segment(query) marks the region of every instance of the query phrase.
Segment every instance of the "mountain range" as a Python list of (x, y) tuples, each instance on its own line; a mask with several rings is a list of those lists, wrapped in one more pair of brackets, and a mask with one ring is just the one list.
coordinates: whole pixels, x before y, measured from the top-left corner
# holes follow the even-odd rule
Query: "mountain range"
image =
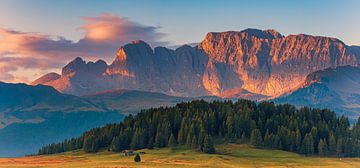
[(138, 40), (119, 48), (114, 61), (109, 65), (101, 60), (95, 62), (86, 62), (80, 58), (76, 58), (64, 67), (61, 74), (50, 73), (34, 81), (32, 85), (42, 84), (51, 86), (63, 93), (78, 95), (85, 95), (110, 90), (123, 89), (156, 92), (174, 96), (188, 97), (209, 96), (215, 96), (229, 98), (245, 98), (258, 100), (262, 99), (275, 98), (293, 92), (303, 85), (308, 75), (314, 72), (328, 68), (348, 65), (357, 66), (360, 60), (360, 47), (348, 46), (338, 39), (300, 34), (284, 36), (274, 30), (267, 30), (248, 29), (238, 32), (232, 31), (217, 33), (208, 33), (203, 41), (194, 47), (184, 45), (174, 50), (163, 47), (157, 47), (153, 49), (145, 42)]

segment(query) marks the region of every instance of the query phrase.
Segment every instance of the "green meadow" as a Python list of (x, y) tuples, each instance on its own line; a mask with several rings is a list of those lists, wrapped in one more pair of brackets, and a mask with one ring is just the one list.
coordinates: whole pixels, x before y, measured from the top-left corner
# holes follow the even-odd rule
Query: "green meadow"
[(15, 168), (47, 167), (60, 168), (114, 168), (137, 167), (154, 167), (159, 168), (184, 167), (222, 167), (226, 168), (241, 167), (324, 167), (322, 168), (333, 167), (339, 168), (346, 167), (360, 167), (360, 158), (340, 158), (318, 157), (306, 157), (293, 153), (279, 150), (259, 149), (247, 145), (229, 144), (216, 146), (217, 154), (207, 154), (193, 150), (190, 150), (183, 147), (155, 149), (149, 150), (148, 149), (136, 151), (137, 152), (146, 152), (142, 154), (140, 163), (135, 163), (132, 156), (125, 157), (120, 154), (106, 151), (95, 153), (86, 153), (82, 151), (75, 151), (52, 155), (36, 156), (17, 158), (0, 158), (0, 168)]

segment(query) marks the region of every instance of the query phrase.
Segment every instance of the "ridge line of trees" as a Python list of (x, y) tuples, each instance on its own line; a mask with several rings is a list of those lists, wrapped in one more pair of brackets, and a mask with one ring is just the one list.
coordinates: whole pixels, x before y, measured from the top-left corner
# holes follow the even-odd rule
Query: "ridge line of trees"
[(37, 154), (48, 154), (59, 153), (73, 150), (82, 149), (86, 152), (96, 152), (103, 148), (107, 149), (114, 152), (119, 152), (126, 149), (134, 149), (172, 147), (179, 145), (184, 145), (189, 148), (197, 149), (207, 153), (215, 153), (214, 140), (236, 143), (248, 143), (257, 147), (286, 150), (306, 155), (335, 156), (344, 157), (360, 157), (360, 118), (351, 128), (348, 118), (344, 116), (337, 118), (335, 113), (327, 109), (313, 109), (306, 107), (298, 109), (291, 105), (287, 104), (279, 105), (269, 102), (262, 102), (258, 104), (256, 102), (247, 100), (238, 100), (237, 102), (227, 101), (215, 101), (210, 103), (202, 100), (198, 100), (186, 103), (180, 103), (173, 107), (162, 107), (143, 110), (135, 116), (129, 115), (120, 123), (116, 124), (109, 124), (103, 127), (91, 129), (78, 138), (73, 138), (60, 143), (52, 144), (42, 147)]

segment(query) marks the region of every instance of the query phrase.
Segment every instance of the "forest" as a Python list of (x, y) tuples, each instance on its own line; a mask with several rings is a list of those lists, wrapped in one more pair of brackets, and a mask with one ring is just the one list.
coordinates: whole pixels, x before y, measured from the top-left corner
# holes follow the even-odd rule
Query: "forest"
[(293, 152), (309, 156), (317, 155), (322, 156), (351, 157), (360, 157), (360, 117), (355, 124), (350, 125), (348, 118), (344, 116), (337, 117), (335, 112), (325, 109), (314, 109), (306, 107), (298, 108), (292, 105), (286, 104), (275, 105), (273, 102), (256, 102), (248, 100), (207, 102), (202, 100), (195, 100), (195, 101), (184, 103), (180, 103), (173, 107), (162, 107), (143, 110), (134, 116), (130, 115), (125, 118), (122, 122), (92, 129), (84, 133), (79, 137), (66, 140), (60, 143), (49, 144), (39, 149), (38, 155), (58, 153), (75, 150), (82, 149), (86, 152), (97, 152), (100, 150), (107, 150), (115, 152), (120, 152), (126, 149), (134, 149), (172, 147), (180, 145), (207, 153), (216, 153), (215, 144), (230, 143), (248, 144), (258, 148), (277, 149)]

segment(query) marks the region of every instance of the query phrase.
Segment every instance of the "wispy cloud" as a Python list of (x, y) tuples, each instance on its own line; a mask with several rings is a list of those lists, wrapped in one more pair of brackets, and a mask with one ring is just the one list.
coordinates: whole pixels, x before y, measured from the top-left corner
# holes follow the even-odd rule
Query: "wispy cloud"
[(168, 43), (161, 40), (164, 34), (158, 32), (159, 27), (150, 26), (146, 26), (136, 22), (130, 21), (129, 19), (110, 14), (103, 14), (96, 17), (86, 17), (82, 18), (85, 24), (79, 28), (84, 34), (83, 38), (76, 42), (72, 41), (60, 36), (55, 37), (40, 33), (28, 32), (24, 32), (0, 28), (0, 74), (0, 81), (12, 81), (17, 78), (12, 73), (20, 68), (25, 69), (50, 69), (59, 68), (67, 62), (75, 57), (80, 56), (89, 59), (100, 59), (109, 60), (113, 59), (117, 49), (121, 46), (134, 40), (139, 39), (146, 41), (152, 46), (167, 45)]

